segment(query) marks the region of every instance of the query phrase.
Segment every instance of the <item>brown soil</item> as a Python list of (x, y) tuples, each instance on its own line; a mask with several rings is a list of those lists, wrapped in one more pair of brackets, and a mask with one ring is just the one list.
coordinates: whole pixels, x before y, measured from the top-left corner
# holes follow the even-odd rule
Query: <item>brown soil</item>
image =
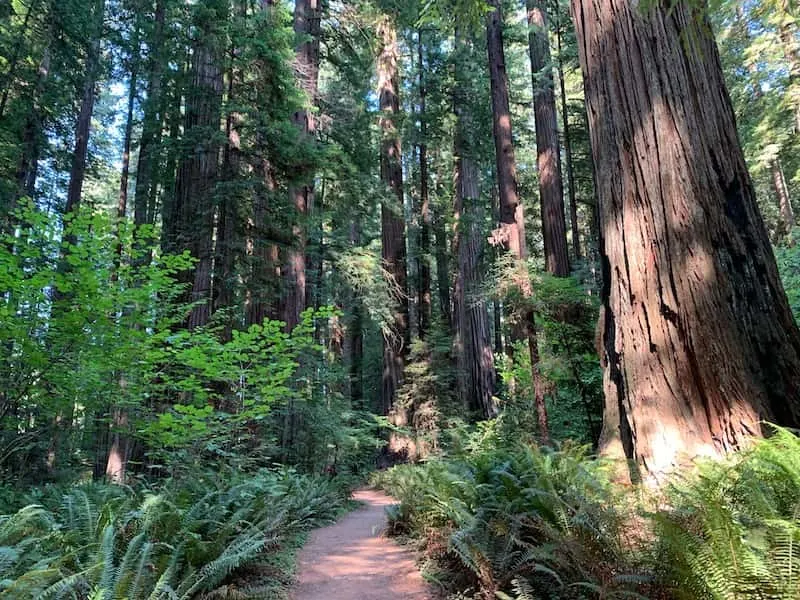
[(425, 583), (415, 565), (413, 554), (383, 535), (386, 525), (385, 506), (395, 503), (393, 499), (377, 491), (363, 490), (354, 493), (355, 500), (363, 502), (365, 506), (351, 513), (333, 525), (313, 532), (309, 541), (300, 553), (298, 563), (298, 581), (289, 597), (293, 600), (433, 600), (435, 596)]

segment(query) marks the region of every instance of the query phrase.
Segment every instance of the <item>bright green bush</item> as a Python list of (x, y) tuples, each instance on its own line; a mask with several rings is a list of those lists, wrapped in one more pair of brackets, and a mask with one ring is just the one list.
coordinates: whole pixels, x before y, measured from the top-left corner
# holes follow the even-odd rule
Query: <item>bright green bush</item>
[(244, 569), (263, 563), (302, 532), (333, 519), (345, 503), (331, 480), (304, 476), (288, 469), (280, 471), (261, 471), (256, 475), (227, 484), (221, 477), (197, 477), (192, 481), (173, 482), (158, 492), (94, 484), (72, 488), (57, 502), (47, 497), (48, 505), (31, 505), (0, 519), (0, 598), (19, 599), (38, 598), (156, 600), (224, 597), (235, 588), (237, 598), (266, 598), (276, 582), (257, 578), (237, 579)]

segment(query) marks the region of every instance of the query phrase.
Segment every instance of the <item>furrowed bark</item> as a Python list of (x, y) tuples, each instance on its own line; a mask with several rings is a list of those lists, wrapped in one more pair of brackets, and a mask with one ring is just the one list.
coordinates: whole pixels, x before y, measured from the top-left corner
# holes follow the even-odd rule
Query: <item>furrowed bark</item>
[(548, 35), (547, 17), (542, 0), (527, 0), (526, 4), (529, 33), (529, 51), (531, 63), (537, 151), (542, 229), (544, 243), (545, 265), (547, 272), (559, 277), (567, 277), (570, 272), (563, 198), (563, 186), (560, 167), (560, 151), (551, 57)]
[(381, 203), (382, 256), (385, 268), (393, 281), (395, 303), (392, 322), (384, 336), (384, 348), (381, 403), (382, 414), (389, 414), (394, 404), (395, 394), (402, 383), (405, 360), (409, 345), (409, 310), (407, 290), (407, 267), (401, 145), (396, 120), (400, 113), (398, 68), (399, 54), (395, 26), (389, 18), (384, 18), (377, 29), (381, 47), (377, 64), (378, 74), (379, 106), (381, 113), (380, 126), (382, 133), (380, 164), (381, 178), (394, 197)]
[(645, 11), (630, 0), (571, 0), (586, 88), (586, 99), (598, 189), (604, 275), (602, 337), (607, 408), (600, 450), (633, 459), (645, 475), (655, 479), (697, 456), (716, 456), (741, 447), (762, 433), (762, 420), (795, 427), (800, 423), (800, 335), (788, 305), (737, 136), (733, 110), (725, 85), (716, 45), (703, 10), (680, 1), (669, 9), (657, 5)]

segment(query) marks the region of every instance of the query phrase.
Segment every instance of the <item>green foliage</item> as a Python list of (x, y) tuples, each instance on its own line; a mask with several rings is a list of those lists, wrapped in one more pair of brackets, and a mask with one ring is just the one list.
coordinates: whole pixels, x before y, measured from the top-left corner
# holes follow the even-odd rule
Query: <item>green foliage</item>
[(531, 590), (531, 597), (578, 598), (586, 596), (614, 597), (635, 589), (638, 570), (633, 554), (625, 544), (624, 515), (599, 463), (588, 460), (584, 448), (566, 447), (561, 450), (540, 449), (534, 446), (497, 444), (498, 437), (482, 435), (484, 445), (450, 461), (432, 461), (420, 467), (396, 467), (375, 479), (400, 500), (400, 506), (391, 515), (395, 530), (425, 536), (428, 548), (438, 554), (440, 561), (454, 570), (468, 573), (473, 587), (487, 593), (487, 597), (524, 589)]
[(695, 474), (676, 480), (667, 491), (669, 508), (654, 514), (655, 530), (659, 541), (656, 564), (665, 565), (664, 575), (676, 598), (745, 599), (775, 598), (796, 599), (800, 593), (800, 439), (792, 432), (778, 428), (772, 437), (725, 461), (704, 463)]
[[(172, 326), (181, 321), (184, 314), (176, 299), (180, 291), (173, 278), (177, 272), (191, 263), (190, 258), (156, 255), (153, 260), (143, 261), (144, 251), (132, 243), (130, 231), (121, 231), (122, 240), (118, 246), (110, 219), (102, 214), (85, 211), (69, 219), (62, 235), (54, 218), (24, 203), (16, 215), (19, 224), (16, 233), (0, 236), (0, 289), (5, 290), (0, 306), (0, 405), (3, 418), (0, 467), (24, 476), (36, 470), (43, 470), (51, 442), (60, 435), (57, 421), (85, 418), (104, 411), (111, 403), (132, 408), (141, 405), (163, 359), (162, 346)], [(67, 445), (66, 458), (71, 459), (72, 439), (56, 440)]]
[[(514, 267), (499, 260), (495, 274), (497, 293), (502, 294), (517, 307), (531, 306), (535, 313), (540, 356), (539, 369), (546, 383), (546, 401), (551, 438), (557, 441), (571, 440), (593, 445), (598, 441), (602, 420), (602, 375), (595, 345), (595, 333), (598, 311), (598, 298), (574, 277), (558, 278), (530, 270), (533, 294), (530, 299), (523, 298), (516, 289), (505, 283), (511, 280)], [(539, 435), (529, 351), (526, 343), (517, 343), (513, 355), (513, 360), (506, 356), (497, 356), (498, 370), (506, 385), (502, 398), (503, 412), (500, 417), (505, 437), (510, 440), (518, 439), (534, 440)]]
[[(782, 244), (774, 248), (776, 261), (789, 304), (796, 322), (800, 322), (800, 247), (796, 244)], [(795, 237), (798, 232), (794, 232)]]
[(51, 598), (157, 600), (219, 597), (256, 598), (276, 597), (274, 581), (262, 580), (256, 585), (239, 579), (245, 569), (268, 565), (291, 539), (311, 527), (330, 521), (344, 506), (342, 497), (331, 480), (302, 476), (291, 470), (263, 471), (248, 477), (206, 474), (193, 480), (175, 481), (158, 492), (95, 485), (75, 487), (62, 496), (61, 502), (46, 506), (31, 505), (0, 519), (0, 598)]
[(608, 483), (603, 464), (575, 446), (554, 450), (506, 444), (495, 426), (484, 425), (453, 447), (453, 458), (414, 466), (402, 466), (377, 474), (373, 479), (401, 502), (389, 511), (394, 533), (409, 534), (419, 540), (457, 590), (473, 589), (482, 598), (639, 598), (732, 599), (797, 598), (800, 593), (800, 439), (792, 432), (777, 428), (772, 436), (724, 460), (700, 464), (695, 471), (676, 472), (661, 490), (642, 490), (638, 501), (628, 489)]

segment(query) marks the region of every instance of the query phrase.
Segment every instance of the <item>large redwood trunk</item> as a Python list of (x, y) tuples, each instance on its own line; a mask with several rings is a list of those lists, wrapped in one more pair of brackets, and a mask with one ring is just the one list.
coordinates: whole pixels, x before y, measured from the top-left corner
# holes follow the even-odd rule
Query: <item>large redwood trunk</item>
[(762, 420), (795, 427), (800, 425), (800, 337), (785, 296), (742, 153), (714, 39), (704, 13), (683, 1), (670, 8), (654, 7), (646, 11), (631, 0), (572, 0), (583, 73), (599, 198), (604, 276), (602, 334), (605, 370), (606, 411), (601, 450), (634, 459), (645, 473), (656, 477), (697, 456), (713, 456), (745, 445), (749, 437), (762, 435)]
[(399, 51), (394, 23), (387, 17), (380, 23), (378, 32), (381, 48), (377, 63), (380, 118), (382, 137), (380, 161), (381, 179), (392, 192), (393, 198), (382, 203), (381, 210), (382, 256), (384, 267), (392, 278), (395, 291), (395, 303), (392, 322), (384, 337), (384, 347), (381, 404), (382, 413), (389, 414), (394, 404), (395, 393), (402, 383), (405, 359), (409, 344), (409, 309), (407, 291), (407, 262), (400, 134), (396, 122), (400, 112), (398, 71)]
[[(283, 319), (286, 323), (287, 330), (291, 331), (300, 321), (301, 312), (307, 307), (306, 249), (308, 238), (307, 223), (314, 197), (313, 173), (307, 173), (303, 176), (306, 181), (292, 185), (289, 190), (290, 200), (296, 212), (292, 229), (294, 241), (286, 254), (284, 274), (284, 286)], [(306, 95), (306, 101), (310, 107), (316, 103), (318, 90), (320, 17), (318, 0), (297, 0), (295, 4), (294, 19), (294, 30), (301, 42), (296, 51), (297, 74), (299, 85)], [(303, 136), (313, 135), (315, 128), (314, 114), (308, 107), (294, 112), (293, 122)]]
[[(187, 96), (185, 116), (185, 146), (189, 152), (180, 165), (176, 189), (176, 204), (174, 216), (177, 220), (176, 242), (179, 249), (188, 249), (197, 262), (187, 281), (191, 286), (191, 301), (196, 304), (192, 309), (187, 324), (190, 329), (205, 325), (210, 318), (212, 306), (212, 277), (214, 225), (215, 213), (213, 196), (219, 173), (219, 157), (220, 145), (217, 134), (219, 129), (223, 87), (223, 78), (220, 66), (220, 54), (211, 31), (203, 31), (194, 45), (192, 60), (192, 80)], [(225, 16), (220, 8), (219, 17)]]
[(490, 0), (489, 4), (494, 8), (486, 15), (487, 33), (487, 48), (491, 91), (499, 207), (499, 227), (493, 234), (491, 240), (494, 245), (501, 246), (516, 260), (513, 285), (518, 288), (523, 298), (522, 306), (517, 310), (512, 328), (512, 341), (527, 341), (529, 351), (540, 432), (543, 441), (549, 441), (549, 434), (544, 394), (544, 382), (539, 370), (539, 355), (533, 309), (529, 301), (532, 295), (531, 283), (526, 263), (527, 253), (523, 207), (518, 195), (515, 158), (509, 102), (508, 81), (503, 43), (503, 21), (500, 0)]
[(497, 407), (494, 401), (495, 372), (491, 330), (486, 303), (480, 296), (481, 272), (480, 268), (482, 249), (485, 243), (482, 233), (478, 186), (479, 175), (477, 164), (468, 156), (458, 157), (456, 167), (456, 190), (455, 213), (457, 228), (454, 244), (458, 261), (458, 268), (453, 290), (454, 342), (460, 376), (460, 392), (464, 405), (468, 410), (478, 413), (484, 418), (496, 417)]
[(570, 272), (563, 198), (563, 186), (560, 167), (560, 150), (550, 48), (548, 37), (547, 15), (542, 0), (527, 0), (526, 4), (529, 29), (529, 50), (531, 63), (537, 151), (542, 229), (544, 245), (545, 265), (547, 272), (560, 277), (567, 277)]
[(480, 174), (471, 142), (474, 120), (472, 115), (469, 82), (463, 75), (464, 66), (476, 58), (471, 43), (456, 33), (456, 89), (453, 95), (456, 124), (454, 147), (455, 163), (455, 192), (454, 215), (456, 224), (453, 244), (454, 254), (457, 258), (457, 271), (453, 289), (453, 319), (454, 345), (459, 374), (459, 393), (466, 409), (485, 418), (496, 417), (497, 411), (494, 396), (496, 376), (491, 331), (486, 303), (481, 293), (481, 257), (486, 244), (483, 227), (483, 212), (480, 205)]

